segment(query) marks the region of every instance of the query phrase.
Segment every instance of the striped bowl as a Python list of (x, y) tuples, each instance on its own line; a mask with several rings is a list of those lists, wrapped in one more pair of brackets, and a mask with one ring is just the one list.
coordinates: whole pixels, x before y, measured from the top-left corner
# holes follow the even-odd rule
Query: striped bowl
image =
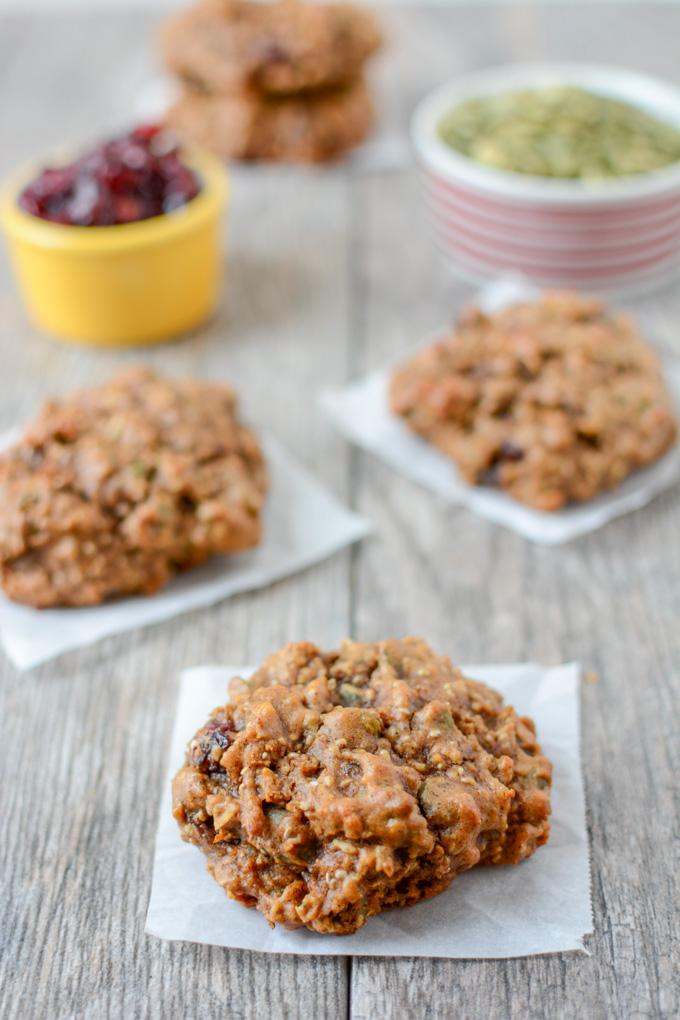
[(590, 91), (629, 102), (680, 127), (680, 88), (636, 72), (587, 64), (533, 64), (502, 67), (464, 77), (438, 88), (422, 100), (412, 118), (412, 138), (422, 173), (426, 202), (440, 247), (459, 273), (476, 282), (507, 272), (519, 273), (540, 286), (564, 286), (608, 292), (647, 288), (680, 276), (680, 162), (654, 172), (600, 181), (559, 180), (497, 170), (482, 166), (450, 148), (438, 135), (439, 122), (450, 109), (468, 98), (524, 88), (561, 84), (578, 85)]

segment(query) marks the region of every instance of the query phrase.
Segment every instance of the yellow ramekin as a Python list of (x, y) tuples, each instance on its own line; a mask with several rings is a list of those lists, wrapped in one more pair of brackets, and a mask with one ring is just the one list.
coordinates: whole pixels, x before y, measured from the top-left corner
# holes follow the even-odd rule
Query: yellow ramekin
[(193, 330), (210, 316), (216, 307), (222, 274), (221, 259), (222, 214), (227, 198), (227, 181), (225, 167), (212, 156), (192, 151), (183, 154), (183, 161), (196, 172), (201, 182), (201, 192), (185, 206), (168, 214), (124, 225), (83, 227), (54, 224), (27, 213), (18, 206), (18, 195), (37, 174), (36, 168), (18, 175), (0, 196), (0, 223), (7, 236), (10, 255), (31, 321), (43, 332), (66, 341), (99, 346), (157, 343)]

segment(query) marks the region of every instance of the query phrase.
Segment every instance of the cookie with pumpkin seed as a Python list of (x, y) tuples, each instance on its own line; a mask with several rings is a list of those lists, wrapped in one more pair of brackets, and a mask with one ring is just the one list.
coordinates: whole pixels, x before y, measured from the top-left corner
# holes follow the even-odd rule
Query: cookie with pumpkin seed
[(238, 421), (234, 391), (225, 384), (186, 379), (166, 380), (141, 367), (124, 371), (109, 382), (48, 403), (16, 445), (0, 456), (0, 584), (9, 598), (37, 608), (93, 605), (111, 597), (136, 593), (151, 594), (167, 582), (174, 573), (199, 564), (213, 554), (237, 552), (259, 544), (266, 483), (263, 456), (256, 436)]
[(632, 472), (659, 459), (674, 444), (679, 428), (657, 356), (627, 316), (610, 312), (598, 299), (567, 292), (554, 292), (489, 314), (472, 306), (446, 336), (399, 366), (391, 378), (390, 407), (413, 430), (453, 460), (465, 481), (498, 487), (518, 501), (540, 510), (556, 511), (573, 502), (584, 502), (619, 485)]
[(249, 680), (233, 679), (228, 703), (217, 708), (188, 744), (185, 763), (173, 782), (173, 811), (183, 838), (202, 849), (210, 872), (231, 898), (262, 912), (270, 924), (336, 934), (354, 933), (372, 916), (389, 907), (410, 905), (445, 890), (459, 873), (480, 864), (514, 864), (526, 859), (547, 840), (549, 831), (551, 763), (542, 755), (531, 720), (519, 716), (494, 690), (466, 676), (417, 637), (371, 643), (343, 642), (338, 650), (325, 652), (309, 642), (291, 643), (269, 657)]

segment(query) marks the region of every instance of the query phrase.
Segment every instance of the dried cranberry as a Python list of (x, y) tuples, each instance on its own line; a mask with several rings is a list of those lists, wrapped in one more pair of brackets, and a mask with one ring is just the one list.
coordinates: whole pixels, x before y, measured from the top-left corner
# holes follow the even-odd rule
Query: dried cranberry
[(88, 225), (94, 222), (99, 212), (100, 201), (99, 188), (96, 181), (87, 177), (78, 177), (75, 181), (65, 208), (71, 222), (80, 225)]
[(142, 125), (125, 135), (114, 139), (85, 154), (69, 166), (45, 169), (19, 196), (19, 205), (30, 214), (53, 222), (82, 226), (100, 226), (135, 222), (171, 212), (185, 205), (199, 193), (200, 185), (194, 172), (181, 162), (175, 140), (168, 132), (155, 125)]
[(225, 772), (219, 762), (221, 752), (227, 749), (234, 734), (224, 722), (213, 721), (209, 723), (199, 732), (191, 743), (189, 755), (191, 764), (205, 772), (210, 773)]
[(510, 461), (520, 461), (524, 456), (524, 452), (522, 448), (513, 442), (507, 440), (502, 443), (500, 450), (500, 455), (502, 459)]
[(144, 218), (144, 204), (142, 200), (128, 195), (122, 195), (115, 198), (113, 205), (115, 212), (115, 218), (117, 223), (124, 223), (133, 222)]
[(120, 156), (122, 164), (129, 169), (139, 171), (148, 171), (152, 162), (153, 156), (140, 144), (131, 144), (123, 147)]
[(145, 143), (150, 141), (158, 135), (162, 129), (159, 125), (154, 124), (138, 125), (131, 133), (131, 137), (138, 141), (145, 142)]

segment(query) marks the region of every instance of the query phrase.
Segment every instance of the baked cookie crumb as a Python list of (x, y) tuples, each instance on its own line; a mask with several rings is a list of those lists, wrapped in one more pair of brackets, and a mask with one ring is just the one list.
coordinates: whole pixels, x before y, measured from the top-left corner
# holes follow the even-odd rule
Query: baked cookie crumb
[(518, 716), (495, 690), (468, 678), (416, 637), (372, 643), (343, 642), (338, 651), (325, 652), (308, 642), (291, 643), (270, 657), (249, 680), (233, 679), (230, 702), (217, 708), (188, 744), (185, 764), (173, 781), (173, 811), (184, 839), (197, 845), (207, 857), (208, 869), (230, 897), (261, 911), (271, 924), (337, 934), (353, 933), (375, 914), (391, 906), (408, 906), (446, 889), (458, 873), (480, 864), (515, 864), (525, 859), (547, 840), (549, 832), (551, 765), (541, 752), (531, 720)]
[(557, 511), (572, 502), (584, 502), (620, 484), (632, 472), (659, 459), (677, 439), (677, 423), (657, 359), (628, 317), (608, 313), (600, 301), (570, 293), (547, 293), (538, 301), (517, 304), (489, 316), (474, 307), (465, 313), (449, 335), (401, 365), (391, 380), (390, 401), (393, 412), (403, 417), (411, 428), (452, 459), (468, 483), (497, 485), (518, 501), (540, 510)]
[(215, 553), (233, 553), (258, 545), (266, 483), (263, 455), (255, 435), (237, 421), (235, 392), (225, 384), (202, 381), (163, 379), (146, 369), (134, 367), (101, 386), (80, 390), (61, 400), (49, 402), (14, 447), (0, 456), (0, 584), (9, 598), (37, 608), (92, 605), (111, 597), (135, 593), (152, 594), (176, 572), (197, 565)]

